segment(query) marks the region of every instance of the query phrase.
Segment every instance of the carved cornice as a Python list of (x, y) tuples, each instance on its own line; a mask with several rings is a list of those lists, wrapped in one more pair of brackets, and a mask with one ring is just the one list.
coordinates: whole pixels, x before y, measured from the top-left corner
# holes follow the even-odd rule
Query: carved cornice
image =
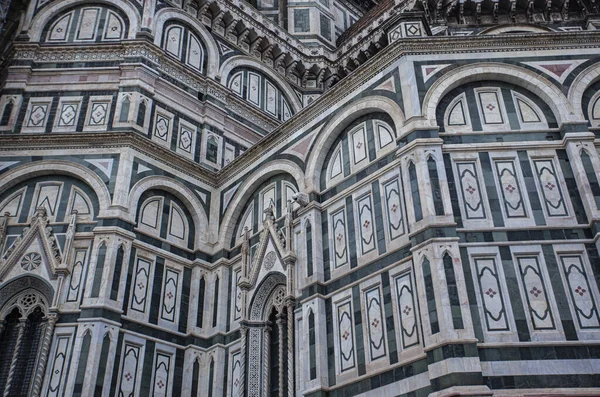
[(223, 103), (225, 107), (259, 127), (269, 132), (276, 128), (281, 122), (246, 104), (245, 102), (219, 83), (200, 74), (172, 59), (164, 53), (162, 49), (144, 40), (122, 41), (118, 44), (68, 45), (15, 44), (9, 60), (22, 61), (32, 61), (37, 63), (58, 62), (129, 62), (138, 58), (143, 58), (153, 64), (155, 69), (200, 93), (212, 96)]
[(312, 121), (331, 109), (339, 106), (340, 101), (371, 79), (378, 73), (405, 56), (441, 54), (464, 54), (498, 52), (525, 52), (549, 50), (596, 48), (600, 47), (600, 31), (579, 32), (490, 36), (453, 37), (449, 36), (398, 40), (342, 80), (309, 106), (296, 113), (292, 118), (265, 137), (228, 165), (216, 173), (219, 180), (227, 181), (240, 175), (247, 170), (252, 169), (252, 163), (271, 149), (284, 142)]
[(166, 164), (183, 173), (212, 187), (218, 187), (215, 173), (205, 168), (201, 165), (185, 158), (160, 145), (155, 143), (133, 131), (124, 131), (122, 132), (87, 133), (69, 134), (22, 134), (0, 135), (0, 153), (7, 152), (15, 153), (20, 151), (54, 149), (84, 150), (101, 148), (106, 149), (115, 149), (130, 148), (161, 163)]

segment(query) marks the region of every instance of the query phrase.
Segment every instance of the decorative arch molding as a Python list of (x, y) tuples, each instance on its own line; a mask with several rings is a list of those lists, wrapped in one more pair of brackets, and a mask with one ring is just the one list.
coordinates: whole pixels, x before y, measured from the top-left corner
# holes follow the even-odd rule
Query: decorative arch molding
[(208, 241), (208, 233), (202, 231), (207, 229), (208, 225), (208, 219), (201, 202), (193, 191), (182, 183), (169, 177), (157, 176), (150, 176), (142, 179), (135, 184), (131, 189), (129, 195), (128, 208), (130, 208), (129, 219), (130, 222), (135, 222), (137, 211), (137, 205), (142, 194), (149, 189), (155, 189), (164, 190), (172, 194), (181, 200), (186, 206), (192, 216), (196, 231), (196, 235), (194, 243), (195, 249), (199, 248), (206, 245)]
[(600, 80), (600, 63), (595, 63), (584, 70), (576, 76), (569, 89), (568, 96), (568, 100), (572, 105), (575, 111), (582, 114), (582, 119), (584, 119), (582, 105), (583, 94), (589, 86)]
[(459, 67), (441, 76), (431, 87), (426, 94), (423, 102), (422, 113), (432, 126), (436, 124), (436, 110), (440, 100), (453, 89), (461, 85), (475, 81), (487, 80), (496, 81), (501, 81), (517, 85), (532, 92), (546, 102), (554, 113), (559, 124), (567, 122), (581, 121), (583, 116), (581, 111), (575, 111), (561, 90), (554, 86), (550, 81), (536, 73), (522, 67), (508, 64), (496, 63), (477, 63)]
[(234, 56), (224, 61), (220, 68), (218, 75), (222, 84), (226, 86), (231, 71), (237, 67), (249, 67), (257, 70), (266, 75), (279, 85), (279, 87), (283, 90), (293, 109), (294, 113), (296, 113), (302, 109), (302, 105), (290, 85), (278, 75), (268, 68), (265, 68), (264, 65), (251, 57), (239, 55), (240, 56)]
[[(63, 0), (44, 8), (39, 14), (35, 16), (25, 28), (28, 32), (31, 41), (37, 42), (41, 40), (44, 29), (51, 19), (66, 9), (81, 5), (89, 5), (91, 2), (84, 0)], [(140, 24), (138, 12), (124, 0), (119, 2), (103, 0), (96, 0), (93, 4), (100, 4), (115, 7), (121, 10), (127, 17), (129, 21), (129, 29), (127, 35), (129, 39), (135, 38), (137, 32)]]
[(166, 8), (157, 12), (154, 18), (153, 26), (154, 36), (154, 44), (160, 48), (165, 24), (168, 20), (178, 20), (187, 24), (193, 28), (203, 41), (206, 46), (207, 52), (207, 76), (214, 78), (218, 71), (219, 59), (219, 53), (217, 45), (215, 41), (211, 35), (199, 21), (194, 19), (188, 14), (180, 9), (170, 8)]
[(521, 33), (550, 33), (555, 31), (550, 28), (535, 25), (525, 24), (515, 24), (513, 25), (506, 25), (496, 26), (486, 29), (485, 29), (478, 33), (478, 35), (495, 35), (514, 32)]
[(349, 104), (336, 114), (332, 118), (319, 132), (312, 144), (309, 157), (307, 161), (305, 185), (306, 184), (306, 193), (315, 192), (319, 191), (320, 187), (320, 175), (327, 155), (333, 144), (340, 133), (355, 120), (364, 115), (374, 112), (380, 112), (387, 113), (391, 118), (393, 122), (397, 137), (401, 136), (401, 129), (404, 123), (405, 117), (402, 108), (395, 102), (387, 97), (379, 96), (369, 96)]
[(11, 279), (0, 286), (0, 309), (4, 312), (5, 307), (13, 297), (27, 290), (33, 290), (41, 294), (49, 306), (52, 305), (54, 296), (54, 288), (45, 280), (35, 275), (24, 275)]
[(20, 165), (0, 176), (0, 186), (6, 189), (26, 180), (34, 177), (48, 175), (66, 175), (81, 180), (90, 186), (97, 196), (100, 210), (98, 215), (99, 217), (110, 216), (109, 211), (111, 204), (110, 192), (105, 184), (98, 175), (88, 168), (80, 164), (74, 162), (61, 160), (43, 160), (37, 162)]
[(271, 299), (275, 291), (282, 285), (285, 291), (286, 281), (286, 277), (282, 274), (278, 272), (272, 272), (266, 276), (255, 290), (255, 291), (251, 298), (251, 303), (249, 307), (249, 315), (248, 317), (250, 321), (266, 321), (267, 311), (264, 309), (270, 308)]
[(268, 163), (261, 167), (247, 178), (236, 191), (236, 196), (232, 199), (224, 216), (219, 225), (225, 225), (220, 231), (218, 241), (225, 246), (230, 242), (235, 231), (237, 220), (242, 214), (243, 207), (258, 187), (269, 178), (278, 174), (286, 173), (292, 176), (295, 180), (298, 186), (298, 191), (302, 193), (305, 189), (304, 178), (304, 173), (300, 167), (292, 161), (286, 160), (277, 160)]

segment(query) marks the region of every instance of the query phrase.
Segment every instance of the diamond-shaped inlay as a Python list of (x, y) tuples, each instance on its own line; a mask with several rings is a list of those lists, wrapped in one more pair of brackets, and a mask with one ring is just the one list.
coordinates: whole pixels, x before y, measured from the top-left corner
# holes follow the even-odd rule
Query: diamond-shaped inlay
[(550, 182), (548, 182), (544, 185), (547, 189), (552, 190), (557, 186)]
[(493, 297), (498, 293), (495, 291), (491, 288), (490, 288), (484, 293), (487, 295), (491, 298), (495, 298)]
[(391, 208), (391, 211), (395, 213), (398, 209), (398, 206), (395, 204), (393, 204)]
[(166, 295), (167, 298), (172, 299), (173, 297), (173, 296), (172, 292), (169, 291)]
[(143, 289), (144, 288), (144, 284), (141, 282), (140, 281), (137, 285), (137, 286), (139, 289)]
[(44, 119), (45, 119), (46, 113), (46, 106), (41, 106), (37, 105), (32, 107), (32, 111), (30, 117), (30, 125), (35, 126), (40, 126)]
[(161, 390), (165, 385), (165, 383), (161, 380), (160, 379), (157, 383), (157, 385)]
[(377, 326), (378, 328), (379, 323), (380, 323), (378, 319), (374, 319), (371, 324), (372, 326), (376, 328)]
[(466, 188), (466, 190), (467, 192), (472, 195), (476, 190), (475, 188), (470, 185)]
[(413, 35), (418, 35), (420, 32), (419, 28), (415, 25), (411, 25), (406, 28), (406, 29), (409, 34), (415, 36)]
[(349, 338), (350, 334), (347, 330), (342, 334), (342, 338), (345, 340), (347, 340)]
[(509, 184), (505, 187), (505, 191), (506, 190), (510, 193), (514, 192), (516, 189), (517, 188), (510, 184)]
[(337, 236), (337, 240), (341, 242), (343, 238), (343, 234), (341, 233), (340, 232)]
[(580, 295), (581, 296), (582, 296), (587, 292), (586, 289), (585, 289), (580, 286), (579, 286), (573, 291), (576, 293)]
[(489, 103), (486, 107), (489, 111), (493, 111), (495, 108), (495, 106), (494, 105), (490, 103), (490, 105)]
[(407, 305), (406, 305), (404, 309), (403, 308), (403, 312), (405, 315), (409, 315), (412, 310), (412, 308)]
[(534, 286), (529, 292), (536, 297), (537, 297), (542, 294), (542, 291), (536, 287)]
[(130, 380), (134, 377), (131, 375), (132, 374), (128, 372), (125, 376), (124, 376), (127, 381), (132, 381)]
[(363, 227), (365, 228), (369, 228), (370, 224), (370, 221), (369, 220), (365, 220), (364, 224), (363, 222)]

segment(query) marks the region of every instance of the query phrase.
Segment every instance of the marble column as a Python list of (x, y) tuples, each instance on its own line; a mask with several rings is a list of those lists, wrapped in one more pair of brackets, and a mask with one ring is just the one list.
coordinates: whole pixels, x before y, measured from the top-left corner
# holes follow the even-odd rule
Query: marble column
[(10, 392), (12, 385), (13, 380), (15, 373), (18, 359), (22, 344), (23, 336), (27, 320), (26, 318), (20, 318), (18, 326), (18, 332), (12, 358), (10, 367), (6, 382), (3, 397), (10, 397)]
[(279, 372), (279, 377), (278, 381), (279, 389), (279, 397), (284, 397), (284, 362), (283, 358), (284, 348), (284, 338), (283, 334), (285, 323), (284, 325), (285, 320), (282, 312), (277, 314), (277, 325), (279, 333), (278, 348), (279, 368), (278, 366)]
[(293, 303), (289, 302), (287, 308), (287, 343), (288, 365), (288, 397), (293, 397), (295, 392), (294, 383), (294, 372), (295, 368), (294, 363), (294, 318)]
[(41, 393), (41, 388), (43, 380), (45, 368), (52, 339), (55, 325), (58, 319), (58, 313), (49, 313), (46, 317), (47, 323), (44, 332), (38, 364), (35, 371), (34, 382), (32, 393), (32, 397), (39, 397)]

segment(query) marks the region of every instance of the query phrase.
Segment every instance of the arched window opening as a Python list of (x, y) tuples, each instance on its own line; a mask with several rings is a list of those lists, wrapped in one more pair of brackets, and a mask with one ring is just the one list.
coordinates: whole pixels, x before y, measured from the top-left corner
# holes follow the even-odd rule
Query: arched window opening
[(141, 101), (139, 105), (137, 117), (136, 122), (137, 125), (142, 127), (144, 126), (144, 122), (146, 115), (147, 110), (146, 103), (145, 101)]
[(209, 371), (208, 388), (208, 397), (213, 397), (214, 369), (214, 361), (212, 357), (211, 358), (211, 359), (209, 367)]
[(14, 105), (13, 102), (9, 102), (5, 107), (0, 120), (0, 126), (7, 126), (9, 123), (10, 119), (13, 109)]
[(316, 342), (315, 323), (314, 314), (311, 309), (308, 317), (309, 333), (309, 360), (310, 376), (310, 380), (316, 379), (317, 375), (316, 356)]
[(218, 304), (220, 283), (219, 282), (219, 277), (217, 277), (215, 281), (214, 299), (213, 304), (213, 312), (212, 327), (216, 327), (217, 325), (218, 313)]
[(102, 242), (102, 246), (99, 248), (98, 253), (96, 266), (94, 276), (93, 284), (91, 293), (91, 297), (98, 297), (100, 292), (101, 283), (104, 269), (105, 260), (107, 249), (106, 244)]
[(76, 377), (73, 395), (78, 397), (82, 395), (82, 391), (86, 373), (87, 364), (91, 342), (91, 336), (90, 332), (87, 332), (84, 337), (81, 345), (79, 362)]
[(417, 177), (416, 168), (415, 164), (411, 162), (408, 168), (409, 178), (413, 203), (414, 212), (415, 216), (415, 221), (419, 221), (423, 219), (421, 203), (419, 191), (419, 183)]
[(196, 397), (198, 396), (198, 392), (200, 373), (200, 366), (197, 358), (195, 361), (194, 359), (192, 378), (192, 386), (191, 393), (192, 397)]
[(307, 268), (307, 276), (309, 277), (313, 275), (313, 258), (312, 235), (312, 228), (310, 222), (307, 222), (305, 231), (306, 233), (306, 246)]
[(103, 387), (106, 374), (106, 369), (108, 361), (109, 356), (110, 344), (110, 337), (108, 333), (104, 336), (102, 344), (100, 360), (98, 372), (98, 376), (96, 380), (95, 390), (94, 393), (94, 397), (101, 397), (104, 389)]
[(112, 283), (110, 297), (110, 299), (116, 301), (118, 297), (121, 274), (124, 256), (125, 253), (122, 245), (118, 248), (116, 257)]
[(444, 215), (444, 210), (439, 180), (436, 162), (431, 156), (427, 162), (431, 187), (435, 213), (437, 216)]
[[(0, 312), (4, 318), (0, 317), (0, 391), (5, 395), (20, 397), (28, 396), (34, 392), (34, 380), (44, 369), (45, 364), (39, 357), (41, 349), (48, 349), (54, 322), (48, 324), (48, 317), (45, 316), (47, 304), (45, 299), (34, 290), (27, 289), (15, 297), (10, 298), (8, 307), (3, 308)], [(50, 333), (48, 338), (43, 334)]]
[(447, 253), (443, 256), (443, 262), (451, 308), (454, 329), (464, 329), (464, 325), (461, 312), (460, 301), (458, 293), (458, 288), (454, 268), (452, 257)]
[(128, 117), (130, 108), (130, 104), (131, 104), (129, 96), (126, 96), (123, 100), (121, 105), (121, 109), (119, 117), (119, 122), (123, 122), (123, 123), (128, 121)]
[(201, 328), (203, 325), (203, 319), (205, 292), (205, 281), (204, 277), (201, 277), (199, 283), (199, 293), (198, 304), (197, 313), (196, 326)]

